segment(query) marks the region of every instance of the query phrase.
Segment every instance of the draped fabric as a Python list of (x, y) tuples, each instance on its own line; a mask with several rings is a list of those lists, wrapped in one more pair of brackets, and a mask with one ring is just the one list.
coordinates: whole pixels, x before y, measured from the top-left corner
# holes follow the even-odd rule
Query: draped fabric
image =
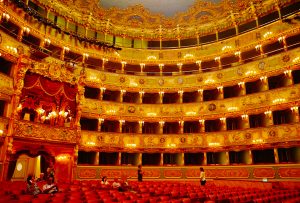
[(72, 87), (68, 84), (56, 81), (53, 81), (49, 79), (39, 75), (33, 74), (26, 74), (24, 81), (24, 89), (30, 89), (37, 88), (37, 87), (43, 90), (47, 95), (51, 96), (55, 96), (61, 94), (63, 94), (67, 99), (71, 101), (75, 101), (76, 97), (77, 89), (74, 87)]

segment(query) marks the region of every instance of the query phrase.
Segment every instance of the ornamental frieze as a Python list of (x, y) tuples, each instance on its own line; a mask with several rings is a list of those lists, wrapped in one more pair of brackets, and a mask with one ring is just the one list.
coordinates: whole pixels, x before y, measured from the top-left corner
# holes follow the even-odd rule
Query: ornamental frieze
[(31, 139), (36, 139), (44, 141), (55, 142), (75, 143), (78, 139), (78, 134), (76, 131), (69, 128), (60, 127), (56, 127), (48, 125), (25, 121), (17, 120), (14, 123), (14, 131), (13, 136), (16, 137)]
[[(217, 149), (230, 148), (236, 149), (245, 148), (245, 146), (258, 146), (262, 147), (269, 144), (281, 142), (286, 142), (288, 146), (288, 142), (300, 141), (300, 124), (285, 124), (271, 127), (252, 128), (240, 130), (198, 133), (180, 134), (135, 134), (117, 133), (104, 133), (92, 131), (81, 131), (81, 138), (79, 148), (86, 150), (109, 150), (113, 148), (117, 148), (122, 151), (138, 151), (142, 149), (142, 151), (153, 151), (161, 149), (167, 149), (169, 152), (198, 151), (204, 150), (213, 151)], [(278, 136), (274, 138), (269, 136), (269, 131), (272, 131)]]
[[(238, 80), (246, 82), (256, 78), (259, 79), (262, 75), (267, 76), (282, 72), (288, 68), (292, 69), (297, 67), (294, 65), (298, 64), (299, 60), (298, 52), (300, 51), (300, 47), (293, 50), (244, 64), (221, 70), (212, 72), (201, 73), (190, 75), (182, 75), (169, 77), (167, 76), (163, 77), (153, 76), (123, 75), (120, 81), (120, 74), (99, 71), (87, 68), (86, 71), (85, 85), (98, 88), (103, 86), (112, 89), (124, 89), (128, 91), (134, 91), (138, 92), (142, 89), (146, 92), (156, 92), (161, 91), (170, 92), (168, 91), (176, 92), (180, 90), (190, 91), (215, 87), (222, 85), (224, 86), (232, 84), (236, 85)], [(283, 62), (281, 58), (288, 55), (291, 59), (287, 62)], [(142, 85), (140, 82), (141, 78), (144, 81)], [(104, 81), (100, 78), (106, 77)], [(219, 77), (221, 73), (222, 77)], [(264, 64), (262, 69), (262, 64)]]
[(296, 105), (300, 102), (300, 85), (298, 84), (291, 87), (285, 87), (281, 88), (234, 98), (195, 103), (173, 104), (134, 104), (102, 101), (94, 99), (85, 99), (82, 104), (82, 116), (85, 117), (110, 119), (112, 118), (117, 119), (126, 118), (126, 120), (137, 121), (141, 120), (148, 121), (155, 121), (159, 120), (170, 121), (186, 120), (209, 119), (218, 119), (225, 116), (240, 116), (246, 113), (250, 115), (264, 112), (268, 110), (275, 110), (279, 109), (290, 108)]

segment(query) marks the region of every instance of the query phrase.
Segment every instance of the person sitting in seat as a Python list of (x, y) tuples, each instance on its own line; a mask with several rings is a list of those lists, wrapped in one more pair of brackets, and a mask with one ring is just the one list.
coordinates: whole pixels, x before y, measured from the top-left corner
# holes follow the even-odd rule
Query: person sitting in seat
[(102, 179), (101, 184), (104, 185), (109, 185), (109, 183), (107, 179), (107, 176), (103, 176)]
[(39, 187), (38, 187), (36, 182), (33, 176), (31, 175), (29, 175), (27, 179), (27, 193), (32, 194), (35, 196), (37, 196), (40, 192), (41, 194), (41, 191)]
[(118, 178), (114, 178), (114, 181), (112, 185), (112, 188), (117, 189), (119, 189), (121, 187), (121, 183), (119, 182)]
[(53, 182), (53, 178), (51, 177), (49, 177), (46, 184), (43, 186), (43, 193), (49, 194), (53, 194), (57, 192), (58, 192), (58, 188), (56, 184)]

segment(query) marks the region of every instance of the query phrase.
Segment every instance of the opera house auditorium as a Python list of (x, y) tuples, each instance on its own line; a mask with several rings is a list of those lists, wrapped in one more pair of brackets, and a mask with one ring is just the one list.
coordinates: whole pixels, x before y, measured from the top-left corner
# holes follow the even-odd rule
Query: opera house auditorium
[(136, 203), (300, 203), (300, 125), (299, 111), (300, 103), (300, 0), (294, 0), (139, 0), (0, 0), (0, 203), (107, 203), (111, 202)]

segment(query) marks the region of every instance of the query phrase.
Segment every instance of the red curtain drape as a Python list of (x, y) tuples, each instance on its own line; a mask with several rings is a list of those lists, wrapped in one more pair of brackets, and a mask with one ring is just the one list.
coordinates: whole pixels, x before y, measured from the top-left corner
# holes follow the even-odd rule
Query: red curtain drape
[(64, 83), (56, 81), (53, 81), (47, 78), (34, 74), (26, 74), (24, 81), (24, 88), (27, 89), (38, 88), (43, 90), (46, 94), (50, 96), (54, 96), (62, 93), (68, 100), (75, 101), (76, 98), (77, 88), (73, 87), (71, 87), (71, 85)]

